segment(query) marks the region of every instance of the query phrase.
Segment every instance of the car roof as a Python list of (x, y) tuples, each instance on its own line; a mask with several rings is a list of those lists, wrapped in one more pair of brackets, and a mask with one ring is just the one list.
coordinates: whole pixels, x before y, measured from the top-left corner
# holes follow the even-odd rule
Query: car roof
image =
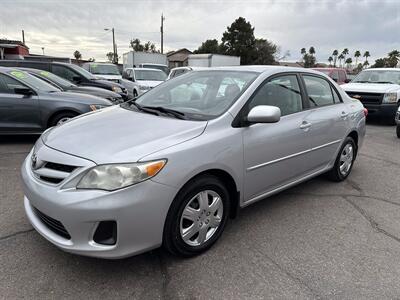
[(149, 63), (142, 63), (138, 65), (148, 65), (163, 66), (168, 66), (164, 64)]
[(400, 72), (400, 68), (372, 68), (363, 70), (364, 71), (393, 71)]
[(303, 72), (312, 73), (320, 75), (321, 73), (317, 71), (313, 70), (309, 68), (293, 67), (284, 66), (266, 65), (247, 65), (245, 66), (235, 66), (215, 67), (205, 68), (201, 70), (197, 70), (200, 71), (210, 70), (235, 71), (254, 72), (259, 73), (269, 73), (274, 74), (272, 73), (287, 72)]
[(157, 71), (165, 73), (162, 71), (162, 70), (150, 68), (130, 68), (128, 69), (138, 70), (153, 71)]
[(4, 67), (0, 66), (0, 72), (6, 72), (15, 70), (16, 71), (26, 71), (24, 70), (19, 69), (21, 68), (15, 67)]

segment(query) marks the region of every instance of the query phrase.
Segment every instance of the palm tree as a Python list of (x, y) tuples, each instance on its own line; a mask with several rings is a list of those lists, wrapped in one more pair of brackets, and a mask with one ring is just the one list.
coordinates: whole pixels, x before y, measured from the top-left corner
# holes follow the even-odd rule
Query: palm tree
[(336, 63), (338, 54), (338, 50), (334, 50), (332, 54), (334, 61), (333, 59), (334, 63), (334, 67), (336, 67)]
[(344, 48), (344, 51), (343, 49), (342, 53), (344, 57), (344, 62), (346, 60), (346, 56), (350, 53), (349, 52), (348, 48)]
[(398, 50), (394, 50), (388, 53), (388, 58), (389, 66), (392, 67), (396, 67), (400, 59), (400, 52)]
[[(368, 60), (365, 60), (364, 64), (363, 62), (363, 67), (367, 68), (367, 67), (369, 64)], [(368, 51), (367, 50), (367, 52), (368, 52)]]
[(312, 45), (309, 50), (310, 55), (313, 56), (314, 56), (314, 55), (316, 52), (314, 47)]
[(348, 69), (352, 68), (351, 67), (352, 62), (352, 58), (350, 57), (345, 60), (345, 64), (346, 64)]
[[(371, 56), (369, 51), (365, 51), (364, 55), (362, 56), (365, 57), (365, 62), (368, 62), (368, 57), (370, 57)], [(368, 64), (369, 66), (369, 63)]]
[(302, 56), (302, 61), (304, 61), (304, 56), (306, 53), (306, 48), (301, 48), (301, 51), (300, 52)]
[(342, 61), (344, 58), (344, 56), (342, 52), (338, 57), (339, 62), (339, 66), (342, 67)]
[(332, 66), (332, 62), (333, 60), (332, 56), (329, 56), (328, 60), (330, 68)]
[(74, 51), (73, 55), (78, 62), (79, 62), (79, 61), (82, 57), (81, 53), (77, 50), (75, 51)]
[(358, 64), (358, 58), (361, 57), (361, 52), (358, 50), (356, 50), (354, 54), (354, 56), (356, 60), (356, 67)]

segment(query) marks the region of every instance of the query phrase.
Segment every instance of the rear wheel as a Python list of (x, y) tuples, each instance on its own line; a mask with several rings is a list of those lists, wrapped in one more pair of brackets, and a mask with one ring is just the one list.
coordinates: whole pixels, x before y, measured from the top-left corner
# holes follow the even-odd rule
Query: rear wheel
[(337, 182), (345, 180), (349, 175), (352, 169), (355, 158), (356, 157), (357, 147), (354, 141), (351, 137), (347, 137), (344, 142), (340, 150), (336, 159), (335, 164), (331, 171), (329, 171), (328, 175), (332, 180)]
[(218, 240), (224, 229), (230, 209), (230, 203), (229, 194), (226, 188), (223, 184), (217, 177), (211, 175), (207, 175), (195, 179), (186, 185), (178, 194), (170, 207), (165, 225), (164, 232), (163, 245), (170, 253), (185, 257), (193, 256), (202, 253), (212, 246)]
[(53, 116), (50, 122), (49, 121), (50, 126), (55, 126), (60, 125), (68, 121), (78, 115), (77, 113), (71, 112), (63, 112)]
[(400, 124), (398, 124), (396, 128), (396, 133), (398, 138), (400, 138)]

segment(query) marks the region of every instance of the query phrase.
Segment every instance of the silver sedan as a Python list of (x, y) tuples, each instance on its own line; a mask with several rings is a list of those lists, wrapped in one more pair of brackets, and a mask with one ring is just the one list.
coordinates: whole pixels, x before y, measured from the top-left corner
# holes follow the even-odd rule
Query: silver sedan
[(213, 245), (221, 235), (229, 217), (233, 218), (238, 209), (314, 177), (324, 173), (335, 181), (345, 180), (349, 175), (365, 134), (365, 110), (359, 101), (349, 98), (336, 83), (321, 73), (305, 69), (267, 66), (213, 68), (191, 72), (165, 82), (133, 101), (87, 114), (47, 130), (37, 142), (22, 166), (26, 213), (34, 228), (45, 238), (63, 250), (83, 255), (107, 258), (119, 258), (137, 254), (163, 245), (169, 252), (186, 257), (201, 253)]

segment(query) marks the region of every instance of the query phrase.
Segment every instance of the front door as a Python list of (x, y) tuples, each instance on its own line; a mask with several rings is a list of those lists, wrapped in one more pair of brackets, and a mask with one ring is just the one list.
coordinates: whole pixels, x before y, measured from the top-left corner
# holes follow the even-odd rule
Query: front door
[(258, 105), (270, 105), (280, 107), (282, 116), (279, 122), (266, 124), (256, 124), (243, 128), (244, 163), (245, 167), (244, 173), (244, 195), (245, 201), (254, 201), (261, 197), (268, 192), (273, 191), (301, 177), (306, 171), (308, 166), (304, 163), (304, 159), (303, 155), (308, 151), (311, 138), (308, 126), (305, 126), (304, 120), (309, 112), (303, 110), (303, 101), (299, 83), (299, 77), (295, 74), (285, 74), (276, 76), (264, 82), (254, 94), (244, 109), (248, 112), (254, 107)]

